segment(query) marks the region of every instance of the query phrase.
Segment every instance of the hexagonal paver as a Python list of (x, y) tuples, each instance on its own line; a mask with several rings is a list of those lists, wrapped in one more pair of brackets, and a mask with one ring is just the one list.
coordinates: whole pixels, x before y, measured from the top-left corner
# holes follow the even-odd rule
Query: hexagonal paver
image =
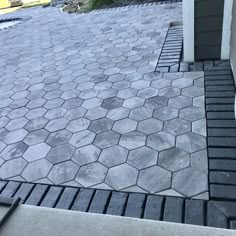
[(51, 163), (55, 164), (71, 159), (72, 156), (75, 150), (75, 148), (69, 144), (63, 144), (52, 148), (49, 152), (46, 157)]
[(204, 88), (194, 87), (196, 86), (191, 86), (187, 88), (184, 88), (182, 91), (182, 95), (193, 98), (196, 97), (203, 95), (204, 95)]
[(45, 103), (44, 106), (44, 107), (48, 109), (52, 109), (58, 107), (60, 107), (64, 102), (64, 100), (60, 98), (57, 98), (50, 100)]
[(207, 175), (200, 172), (194, 169), (189, 167), (189, 168), (181, 170), (173, 174), (173, 177), (172, 188), (177, 191), (181, 193), (187, 197), (191, 197), (195, 195), (199, 194), (208, 190), (208, 179)]
[(191, 121), (195, 121), (200, 119), (205, 118), (205, 109), (203, 108), (196, 107), (194, 106), (190, 106), (192, 107), (182, 108), (184, 109), (180, 110), (179, 117), (186, 120)]
[(20, 158), (17, 158), (7, 161), (1, 166), (0, 171), (0, 178), (5, 179), (21, 174), (21, 173), (27, 164), (27, 163), (23, 158), (19, 157)]
[(124, 107), (131, 109), (132, 109), (143, 106), (143, 105), (145, 101), (143, 98), (135, 97), (131, 97), (133, 98), (126, 99), (123, 104), (123, 108)]
[(116, 133), (118, 132), (111, 131), (107, 131), (103, 133), (101, 133), (96, 135), (96, 137), (94, 141), (94, 145), (95, 145), (100, 148), (105, 148), (113, 146), (117, 144), (118, 144), (120, 138), (120, 134)]
[(178, 117), (178, 110), (170, 107), (165, 107), (157, 109), (154, 112), (153, 117), (160, 120), (165, 121), (173, 119)]
[(176, 142), (176, 146), (181, 149), (187, 152), (191, 153), (202, 150), (202, 149), (206, 148), (206, 138), (200, 135), (190, 132), (189, 133), (178, 136)]
[(183, 108), (187, 107), (192, 106), (193, 102), (191, 98), (183, 96), (176, 96), (178, 97), (170, 98), (168, 104), (168, 105), (174, 108), (180, 109)]
[(149, 87), (150, 83), (150, 81), (141, 80), (137, 80), (139, 81), (132, 82), (131, 87), (138, 90), (143, 89)]
[(163, 126), (163, 122), (159, 120), (152, 118), (139, 122), (137, 129), (139, 131), (143, 133), (148, 135), (154, 133), (155, 133), (162, 130)]
[(103, 164), (108, 167), (112, 167), (123, 163), (126, 161), (128, 155), (128, 151), (122, 147), (118, 145), (116, 145), (102, 150), (101, 154), (99, 158), (99, 162)]
[(171, 184), (171, 173), (168, 171), (158, 166), (153, 166), (140, 171), (139, 175), (138, 182), (137, 182), (140, 187), (146, 190), (151, 193), (154, 193), (162, 191), (166, 189), (170, 188)]
[(165, 73), (163, 77), (164, 79), (169, 80), (176, 80), (182, 78), (184, 74), (181, 72), (175, 72), (173, 73)]
[(159, 92), (159, 90), (155, 88), (147, 87), (149, 88), (146, 88), (139, 90), (138, 95), (139, 97), (147, 99), (153, 97), (157, 96)]
[(178, 135), (186, 133), (191, 131), (191, 122), (189, 122), (185, 120), (178, 118), (177, 119), (169, 120), (171, 121), (166, 121), (164, 127), (164, 131), (165, 131), (174, 135)]
[(121, 134), (127, 133), (135, 130), (137, 126), (138, 122), (131, 119), (127, 118), (124, 119), (120, 120), (115, 122), (113, 128), (113, 130)]
[(75, 133), (79, 131), (86, 130), (89, 126), (91, 122), (87, 119), (85, 118), (81, 118), (74, 120), (70, 121), (66, 128), (68, 130), (73, 133)]
[(207, 149), (203, 149), (205, 150), (202, 150), (198, 152), (193, 153), (191, 156), (191, 167), (192, 167), (197, 170), (203, 173), (208, 174), (208, 160)]
[(129, 115), (130, 110), (126, 108), (122, 107), (117, 107), (119, 108), (116, 108), (109, 110), (106, 117), (110, 119), (115, 121), (118, 120), (123, 119), (128, 117)]
[(161, 96), (168, 98), (176, 97), (176, 96), (180, 95), (181, 91), (179, 88), (169, 87), (164, 88), (160, 89), (159, 94)]
[(133, 166), (138, 169), (142, 169), (153, 165), (157, 164), (157, 162), (158, 152), (155, 151), (147, 147), (141, 147), (134, 150), (130, 151), (127, 163)]
[(90, 98), (92, 99), (88, 99), (83, 102), (82, 107), (87, 109), (91, 109), (97, 107), (98, 107), (102, 104), (103, 100), (99, 98)]
[(161, 108), (162, 107), (167, 106), (168, 99), (164, 97), (158, 96), (154, 97), (153, 97), (146, 99), (145, 106), (153, 109)]
[(93, 145), (89, 145), (77, 149), (74, 154), (72, 158), (73, 161), (77, 163), (77, 164), (81, 166), (87, 164), (97, 161), (99, 157), (101, 150), (95, 146)]
[(28, 131), (32, 131), (44, 128), (48, 122), (48, 119), (44, 118), (45, 117), (41, 117), (39, 118), (38, 118), (28, 121), (26, 125), (25, 124), (25, 129)]
[(107, 171), (107, 169), (106, 167), (99, 163), (90, 163), (92, 164), (85, 165), (80, 168), (78, 173), (75, 179), (79, 183), (83, 186), (85, 187), (89, 187), (100, 183), (104, 182)]
[(30, 182), (47, 177), (48, 174), (53, 165), (48, 160), (44, 159), (42, 159), (29, 163), (22, 173), (21, 176), (26, 180), (29, 182)]
[(43, 129), (41, 129), (39, 130), (33, 131), (31, 132), (25, 137), (24, 142), (25, 143), (30, 146), (36, 144), (41, 143), (45, 141), (49, 134), (49, 132)]
[(206, 137), (207, 136), (206, 127), (206, 119), (203, 119), (199, 120), (192, 122), (192, 130), (193, 132), (201, 135)]
[(126, 89), (120, 90), (117, 95), (117, 97), (124, 99), (126, 99), (134, 97), (137, 95), (137, 90), (132, 88), (128, 88)]
[(91, 120), (94, 120), (105, 117), (107, 113), (107, 109), (100, 107), (95, 107), (97, 108), (89, 109), (87, 112), (85, 116), (87, 118)]
[(24, 158), (29, 162), (30, 162), (40, 159), (45, 158), (49, 151), (50, 151), (51, 147), (48, 145), (44, 143), (39, 143), (41, 144), (37, 144), (29, 147), (23, 155)]
[(8, 133), (4, 138), (5, 139), (3, 139), (6, 144), (10, 144), (15, 143), (22, 141), (23, 141), (23, 140), (26, 136), (29, 133), (24, 129), (17, 129), (19, 130), (15, 130)]
[(130, 187), (131, 186), (135, 184), (136, 184), (137, 179), (138, 175), (138, 171), (134, 168), (126, 164), (122, 164), (122, 165), (117, 166), (110, 169), (109, 170), (105, 181), (108, 185), (112, 186), (115, 190), (119, 190)]
[(59, 130), (61, 131), (54, 132), (49, 135), (46, 141), (49, 145), (53, 147), (54, 146), (60, 145), (68, 142), (72, 135), (72, 133), (66, 130)]
[(54, 119), (58, 118), (63, 117), (63, 116), (66, 112), (67, 110), (65, 108), (61, 107), (57, 107), (57, 108), (50, 109), (44, 116), (46, 118), (51, 120)]
[(92, 132), (88, 130), (83, 130), (85, 131), (81, 131), (77, 133), (73, 134), (69, 142), (71, 144), (77, 148), (80, 147), (88, 145), (92, 143), (95, 137), (95, 134)]
[(147, 141), (147, 146), (148, 146), (154, 149), (154, 150), (161, 151), (171, 148), (175, 146), (175, 137), (172, 135), (162, 131), (157, 133), (149, 135)]
[(21, 117), (10, 121), (6, 126), (5, 128), (10, 131), (11, 131), (23, 128), (27, 123), (28, 121), (25, 117)]
[(86, 112), (86, 109), (85, 109), (81, 107), (76, 107), (78, 108), (74, 108), (69, 110), (65, 113), (64, 117), (69, 120), (72, 120), (80, 118), (84, 116)]
[(119, 144), (122, 146), (130, 150), (140, 147), (144, 146), (146, 141), (146, 135), (145, 135), (141, 133), (136, 131), (133, 131), (122, 135)]
[(56, 119), (49, 121), (50, 122), (46, 125), (45, 130), (46, 128), (49, 132), (53, 132), (64, 129), (67, 125), (69, 121), (64, 118), (59, 118), (57, 119)]
[(64, 102), (63, 107), (67, 109), (72, 109), (80, 106), (83, 102), (83, 100), (77, 97), (76, 98), (72, 98)]
[(193, 80), (185, 78), (181, 78), (181, 79), (174, 80), (172, 83), (172, 86), (179, 88), (183, 88), (188, 87), (193, 85)]
[(135, 120), (139, 121), (147, 119), (152, 117), (153, 113), (153, 110), (150, 108), (145, 107), (142, 107), (138, 108), (131, 110), (130, 115), (129, 117), (134, 120)]
[(190, 164), (190, 154), (180, 149), (176, 148), (172, 148), (162, 152), (159, 154), (158, 163), (160, 166), (170, 171), (174, 172), (185, 168), (189, 166)]
[(171, 85), (171, 81), (160, 79), (158, 80), (154, 80), (151, 85), (151, 87), (159, 89), (167, 87)]
[(101, 98), (102, 99), (106, 99), (111, 98), (116, 96), (118, 92), (118, 90), (111, 88), (103, 90), (102, 90), (98, 93), (97, 97)]
[(76, 174), (77, 174), (79, 167), (78, 165), (71, 161), (65, 161), (65, 162), (54, 165), (49, 174), (48, 175), (48, 179), (52, 181), (55, 184), (61, 184), (70, 181), (74, 179)]
[(195, 98), (193, 98), (193, 106), (200, 107), (200, 108), (204, 108), (205, 106), (205, 96), (203, 95)]
[(109, 109), (107, 110), (113, 109), (119, 107), (121, 107), (123, 103), (123, 99), (116, 97), (111, 97), (113, 98), (108, 98), (103, 101), (101, 106), (104, 108)]
[(107, 118), (100, 118), (102, 119), (97, 119), (99, 120), (92, 121), (91, 125), (89, 126), (89, 130), (90, 130), (95, 133), (99, 133), (107, 131), (111, 129), (113, 125), (114, 122), (111, 120)]
[(28, 147), (27, 145), (22, 142), (20, 142), (18, 143), (12, 144), (7, 146), (2, 152), (0, 156), (5, 160), (8, 160), (13, 159), (19, 157), (21, 157)]

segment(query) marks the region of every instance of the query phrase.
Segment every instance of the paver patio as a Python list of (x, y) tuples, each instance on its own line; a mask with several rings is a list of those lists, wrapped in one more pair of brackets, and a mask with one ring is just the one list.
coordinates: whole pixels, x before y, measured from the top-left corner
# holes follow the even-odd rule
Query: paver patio
[(206, 148), (206, 129), (204, 97), (204, 72), (171, 73), (159, 74), (154, 71), (170, 22), (181, 20), (181, 3), (104, 11), (80, 15), (70, 15), (62, 14), (56, 9), (34, 9), (15, 13), (10, 16), (30, 16), (33, 18), (15, 27), (0, 31), (0, 151), (0, 178), (32, 182), (61, 184), (96, 188), (155, 193), (167, 195), (202, 198), (208, 198), (208, 172)]

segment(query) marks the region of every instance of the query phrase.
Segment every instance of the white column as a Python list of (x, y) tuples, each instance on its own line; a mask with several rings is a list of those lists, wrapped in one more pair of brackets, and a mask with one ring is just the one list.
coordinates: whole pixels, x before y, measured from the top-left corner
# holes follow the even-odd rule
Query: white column
[(221, 59), (224, 60), (229, 59), (230, 55), (230, 46), (231, 30), (232, 18), (233, 0), (225, 0), (224, 5), (224, 11), (223, 24), (222, 37), (221, 54)]
[[(194, 4), (194, 0), (183, 0), (183, 23), (184, 41), (184, 61), (189, 62), (193, 62), (195, 58), (194, 53)], [(229, 0), (225, 0), (227, 1)]]

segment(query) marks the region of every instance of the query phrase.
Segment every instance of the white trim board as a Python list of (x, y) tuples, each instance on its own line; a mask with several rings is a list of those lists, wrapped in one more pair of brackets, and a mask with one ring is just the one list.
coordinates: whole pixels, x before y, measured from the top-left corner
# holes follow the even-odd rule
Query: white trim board
[(229, 59), (230, 55), (230, 46), (231, 30), (232, 18), (233, 0), (225, 0), (224, 3), (224, 15), (223, 22), (222, 37), (221, 54), (221, 59), (224, 60)]
[(183, 23), (184, 41), (184, 61), (189, 62), (194, 62), (195, 57), (194, 52), (194, 28), (194, 12), (195, 0), (183, 0)]

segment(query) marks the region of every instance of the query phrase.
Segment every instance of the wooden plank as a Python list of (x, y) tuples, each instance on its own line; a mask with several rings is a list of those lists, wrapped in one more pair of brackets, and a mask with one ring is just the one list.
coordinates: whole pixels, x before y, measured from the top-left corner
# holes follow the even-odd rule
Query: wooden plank
[(147, 219), (157, 220), (161, 220), (161, 219), (163, 212), (162, 213), (163, 208), (163, 204), (164, 198), (160, 196), (149, 195), (147, 198), (144, 214), (144, 218)]
[(125, 213), (124, 215), (128, 217), (141, 218), (144, 210), (145, 204), (145, 194), (134, 193), (130, 193), (129, 195), (127, 204), (126, 208)]
[(20, 198), (22, 199), (21, 202), (24, 203), (26, 199), (29, 195), (34, 186), (34, 184), (26, 183), (22, 183), (20, 187), (17, 191), (13, 196), (13, 198), (21, 197)]
[(164, 209), (164, 213), (163, 220), (165, 221), (179, 223), (183, 223), (183, 214), (184, 200), (180, 198), (168, 197), (167, 196)]
[(7, 183), (6, 181), (0, 181), (0, 194), (2, 190), (3, 190)]
[(212, 204), (209, 201), (207, 208), (207, 226), (221, 228), (227, 228), (227, 217), (218, 209)]
[(198, 225), (204, 225), (204, 211), (205, 213), (204, 206), (204, 201), (200, 200), (186, 200), (185, 204), (185, 223), (189, 224)]
[(47, 185), (45, 185), (37, 184), (25, 202), (25, 204), (30, 205), (38, 206), (41, 201), (46, 193), (48, 188), (50, 187)]
[(15, 182), (11, 181), (9, 182), (8, 182), (6, 186), (1, 193), (2, 196), (7, 197), (12, 197), (20, 186), (20, 183), (19, 182)]
[(64, 188), (59, 187), (51, 186), (43, 199), (43, 200), (40, 205), (40, 206), (47, 207), (51, 207), (51, 208), (55, 207), (56, 204), (58, 200), (63, 189)]
[(94, 213), (98, 213), (102, 214), (106, 212), (107, 207), (109, 203), (111, 192), (112, 191), (104, 190), (96, 190), (94, 197), (90, 205), (88, 212)]
[(73, 201), (75, 197), (78, 192), (78, 189), (69, 187), (66, 187), (63, 192), (55, 208), (66, 209), (70, 209), (70, 208), (73, 203)]
[(94, 196), (95, 190), (91, 189), (81, 189), (77, 196), (76, 200), (75, 200), (73, 205), (71, 209), (76, 211), (80, 211), (85, 212), (88, 210), (93, 197)]
[(124, 214), (126, 202), (128, 197), (128, 194), (123, 192), (117, 192), (113, 191), (112, 194), (107, 210), (106, 214), (122, 216)]

